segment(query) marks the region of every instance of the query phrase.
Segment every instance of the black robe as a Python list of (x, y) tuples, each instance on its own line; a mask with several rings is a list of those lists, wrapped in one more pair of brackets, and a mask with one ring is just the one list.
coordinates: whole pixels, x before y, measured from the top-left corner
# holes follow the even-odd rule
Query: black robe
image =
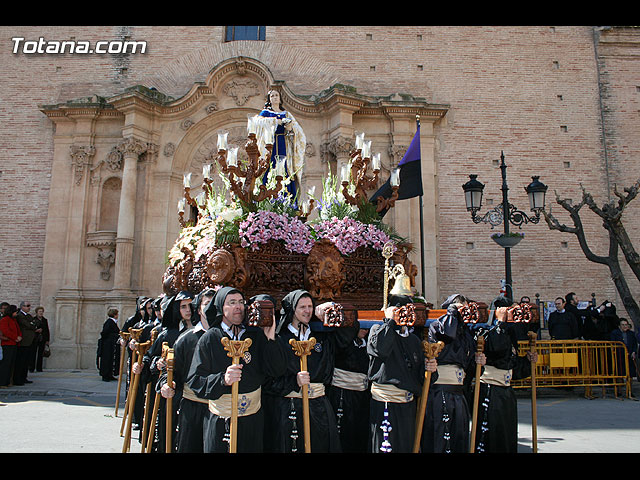
[(113, 319), (109, 318), (104, 322), (98, 343), (97, 359), (98, 361), (98, 369), (101, 377), (107, 379), (119, 375), (120, 353), (120, 349), (118, 343), (120, 330), (116, 322)]
[[(174, 357), (173, 380), (175, 384), (175, 392), (172, 402), (177, 414), (175, 447), (177, 453), (203, 453), (203, 423), (208, 410), (208, 403), (198, 402), (184, 397), (183, 393), (186, 379), (190, 369), (195, 349), (199, 340), (206, 331), (200, 328), (194, 328), (183, 332), (174, 343)], [(160, 375), (158, 382), (158, 392), (167, 381), (167, 371)]]
[[(212, 326), (199, 340), (195, 350), (187, 379), (187, 383), (199, 398), (215, 400), (226, 394), (231, 394), (232, 387), (224, 384), (224, 375), (227, 368), (232, 362), (221, 342), (223, 337), (230, 338), (220, 326)], [(284, 347), (279, 340), (268, 340), (262, 330), (247, 328), (241, 339), (251, 338), (252, 342), (247, 354), (241, 361), (242, 367), (242, 377), (238, 386), (239, 395), (255, 391), (261, 387), (268, 375), (277, 375), (285, 369)], [(263, 436), (264, 418), (262, 408), (256, 414), (238, 417), (237, 453), (261, 453), (263, 449)], [(221, 417), (209, 411), (204, 421), (204, 451), (208, 453), (213, 452), (223, 453), (228, 452), (228, 445), (225, 438), (229, 430), (230, 418)]]
[[(416, 405), (415, 396), (420, 396), (425, 375), (424, 351), (419, 337), (413, 333), (403, 336), (396, 330), (400, 329), (392, 319), (386, 319), (380, 324), (373, 325), (370, 331), (367, 349), (370, 357), (369, 372), (369, 381), (381, 384), (389, 384), (408, 392), (412, 397), (407, 403), (381, 402), (371, 398), (370, 425), (370, 453), (378, 453), (384, 451), (398, 453), (409, 453), (413, 451), (416, 419)], [(391, 429), (387, 436), (383, 429), (389, 422)]]
[[(290, 398), (285, 396), (293, 392), (302, 392), (297, 382), (297, 375), (300, 370), (300, 357), (296, 355), (289, 343), (289, 339), (299, 338), (286, 328), (277, 335), (286, 347), (287, 369), (283, 375), (269, 379), (267, 386), (268, 393), (273, 395), (275, 423), (278, 427), (275, 436), (273, 450), (280, 453), (304, 452), (303, 398)], [(315, 398), (309, 398), (310, 441), (312, 453), (335, 453), (341, 450), (335, 414), (326, 394)], [(333, 332), (312, 332), (312, 336), (316, 339), (316, 343), (307, 359), (307, 370), (310, 375), (310, 382), (328, 385), (331, 381), (334, 366), (335, 340)]]
[(367, 376), (368, 372), (369, 356), (367, 352), (367, 338), (358, 339), (359, 321), (352, 327), (340, 327), (336, 332), (336, 337), (339, 342), (336, 349), (335, 362), (335, 368), (364, 375), (366, 380), (366, 388), (362, 390), (353, 390), (333, 385), (327, 386), (327, 396), (336, 415), (341, 446), (344, 453), (366, 453), (368, 449), (369, 414), (370, 404), (370, 394)]
[[(479, 453), (517, 453), (518, 427), (517, 400), (512, 387), (485, 383), (481, 380), (480, 384), (479, 405), (476, 429), (476, 440), (475, 451)], [(517, 335), (514, 329), (514, 324), (506, 323), (501, 323), (495, 326), (489, 327), (478, 326), (485, 338), (484, 352), (486, 357), (486, 365), (492, 366), (502, 370), (511, 370), (511, 380), (526, 378), (531, 375), (531, 363), (526, 357), (517, 355)], [(473, 394), (468, 390), (468, 402)]]
[[(286, 347), (287, 368), (285, 373), (268, 380), (265, 390), (270, 395), (273, 418), (268, 423), (276, 428), (271, 439), (273, 443), (267, 450), (284, 453), (305, 453), (304, 440), (303, 402), (301, 397), (286, 397), (292, 393), (301, 394), (301, 389), (296, 380), (301, 367), (300, 358), (289, 343), (291, 339), (299, 340), (299, 332), (294, 333), (288, 328), (294, 318), (295, 310), (300, 299), (304, 297), (312, 298), (306, 290), (299, 289), (289, 293), (283, 298), (278, 327), (278, 337)], [(318, 331), (310, 331), (309, 338), (315, 338), (316, 343), (307, 359), (307, 370), (310, 376), (310, 383), (323, 384), (325, 391), (324, 395), (309, 398), (309, 412), (310, 446), (313, 453), (341, 452), (340, 441), (335, 414), (326, 393), (326, 388), (331, 382), (334, 366), (340, 328), (319, 328)]]
[[(143, 358), (143, 370), (140, 380), (141, 385), (150, 383), (153, 387), (151, 391), (152, 398), (150, 411), (153, 412), (153, 408), (156, 400), (156, 395), (160, 390), (159, 380), (163, 372), (166, 376), (166, 368), (161, 372), (158, 368), (158, 362), (162, 355), (162, 348), (164, 343), (167, 343), (169, 348), (173, 348), (176, 341), (184, 330), (176, 326), (172, 326), (171, 328), (163, 327), (151, 347), (146, 353)], [(149, 418), (149, 423), (150, 427), (155, 428), (152, 450), (164, 453), (166, 448), (166, 400), (160, 396), (159, 400), (158, 413), (156, 419)], [(176, 414), (176, 405), (174, 401), (173, 408), (172, 432), (175, 436)]]
[[(464, 394), (464, 385), (461, 377), (459, 384), (451, 384), (437, 383), (439, 376), (437, 372), (432, 375), (432, 381), (429, 390), (422, 435), (421, 448), (422, 453), (469, 453), (469, 435), (470, 409)], [(446, 365), (454, 365), (460, 368), (465, 372), (465, 376), (474, 376), (476, 343), (472, 334), (467, 326), (461, 319), (456, 307), (452, 305), (448, 309), (447, 313), (431, 323), (428, 332), (428, 342), (433, 343), (441, 341), (445, 344), (437, 359), (439, 369)]]
[[(232, 361), (222, 343), (222, 337), (230, 338), (222, 327), (222, 308), (227, 295), (241, 292), (229, 287), (224, 287), (217, 292), (213, 302), (216, 308), (216, 317), (209, 329), (199, 340), (195, 349), (186, 383), (199, 398), (215, 400), (226, 394), (231, 394), (232, 386), (224, 385), (224, 376), (227, 368), (231, 365)], [(242, 368), (242, 375), (238, 385), (238, 395), (256, 391), (262, 387), (268, 376), (276, 377), (284, 373), (286, 366), (285, 347), (279, 339), (268, 340), (261, 328), (247, 327), (239, 340), (252, 339), (251, 346), (240, 361)], [(263, 453), (264, 412), (261, 407), (256, 413), (249, 415), (239, 415), (237, 425), (237, 453)], [(227, 439), (229, 433), (230, 419), (208, 411), (203, 424), (204, 448), (205, 453), (214, 452), (224, 453), (229, 451)]]

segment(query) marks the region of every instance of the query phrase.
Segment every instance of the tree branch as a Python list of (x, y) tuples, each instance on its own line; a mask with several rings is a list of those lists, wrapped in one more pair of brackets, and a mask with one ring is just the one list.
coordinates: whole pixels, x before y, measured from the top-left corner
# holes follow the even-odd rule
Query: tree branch
[(596, 263), (610, 265), (610, 258), (597, 255), (593, 253), (588, 245), (585, 235), (579, 212), (586, 202), (584, 194), (583, 199), (578, 205), (573, 205), (569, 199), (561, 199), (556, 191), (556, 202), (564, 208), (569, 214), (573, 221), (574, 227), (569, 227), (559, 222), (551, 213), (544, 210), (542, 212), (546, 222), (550, 229), (572, 234), (576, 235), (581, 248), (587, 259)]

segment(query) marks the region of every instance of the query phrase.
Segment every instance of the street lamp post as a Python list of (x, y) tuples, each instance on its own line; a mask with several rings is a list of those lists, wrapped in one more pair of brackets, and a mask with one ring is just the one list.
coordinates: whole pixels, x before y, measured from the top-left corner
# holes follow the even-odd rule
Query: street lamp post
[[(541, 212), (544, 208), (547, 186), (540, 182), (538, 176), (533, 176), (532, 181), (525, 189), (529, 198), (530, 208), (534, 215), (529, 217), (525, 212), (519, 210), (508, 201), (508, 187), (506, 175), (506, 166), (503, 152), (501, 152), (501, 162), (500, 166), (502, 178), (502, 203), (498, 206), (481, 216), (477, 215), (482, 205), (482, 198), (484, 186), (477, 178), (475, 174), (469, 175), (470, 180), (462, 186), (465, 196), (466, 207), (470, 213), (474, 223), (489, 223), (492, 229), (501, 223), (503, 224), (505, 239), (509, 237), (509, 228), (511, 223), (519, 228), (525, 223), (537, 224), (540, 219)], [(513, 291), (510, 250), (513, 245), (505, 243), (503, 247), (505, 252), (505, 277), (507, 292), (507, 296), (513, 300)]]

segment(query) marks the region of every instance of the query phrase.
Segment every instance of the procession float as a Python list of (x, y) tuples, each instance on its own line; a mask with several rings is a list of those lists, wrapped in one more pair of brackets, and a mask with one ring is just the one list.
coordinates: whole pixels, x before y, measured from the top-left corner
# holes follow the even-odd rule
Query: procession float
[[(381, 221), (380, 211), (394, 207), (399, 183), (397, 172), (392, 172), (391, 184), (392, 194), (389, 198), (378, 197), (375, 203), (369, 201), (368, 192), (377, 188), (380, 169), (380, 155), (371, 153), (370, 143), (363, 133), (357, 134), (348, 165), (344, 165), (338, 177), (328, 173), (317, 196), (314, 188), (302, 191), (299, 180), (303, 167), (304, 133), (290, 113), (271, 116), (266, 111), (248, 117), (246, 142), (241, 156), (237, 147), (228, 148), (226, 131), (218, 134), (217, 152), (203, 168), (202, 192), (193, 198), (191, 194), (191, 173), (184, 176), (184, 198), (177, 204), (181, 231), (167, 257), (167, 266), (163, 279), (163, 291), (170, 296), (184, 289), (196, 294), (206, 288), (216, 289), (223, 285), (239, 288), (247, 298), (268, 292), (277, 302), (292, 290), (303, 288), (309, 291), (318, 304), (329, 301), (345, 305), (356, 311), (379, 311), (383, 305), (390, 280), (414, 296), (417, 267), (408, 259), (412, 245)], [(186, 209), (196, 213), (189, 222), (184, 219)]]

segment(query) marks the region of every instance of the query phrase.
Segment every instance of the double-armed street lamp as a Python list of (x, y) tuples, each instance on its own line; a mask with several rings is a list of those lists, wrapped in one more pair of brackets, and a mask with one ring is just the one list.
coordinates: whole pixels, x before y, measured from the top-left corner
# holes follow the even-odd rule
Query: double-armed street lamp
[(534, 215), (530, 216), (518, 209), (508, 201), (508, 188), (506, 176), (506, 166), (503, 152), (501, 152), (502, 196), (502, 203), (481, 216), (477, 214), (482, 205), (482, 200), (484, 185), (477, 178), (475, 174), (469, 175), (470, 180), (462, 186), (464, 191), (467, 210), (471, 212), (471, 216), (474, 223), (489, 223), (492, 229), (503, 222), (504, 230), (504, 235), (493, 235), (493, 240), (504, 248), (505, 254), (505, 266), (506, 296), (513, 300), (513, 293), (510, 249), (522, 239), (522, 235), (510, 235), (509, 228), (510, 223), (521, 229), (522, 224), (531, 223), (535, 224), (539, 222), (541, 213), (545, 205), (545, 197), (548, 186), (539, 181), (539, 176), (533, 176), (532, 181), (525, 189), (529, 198), (530, 208)]

